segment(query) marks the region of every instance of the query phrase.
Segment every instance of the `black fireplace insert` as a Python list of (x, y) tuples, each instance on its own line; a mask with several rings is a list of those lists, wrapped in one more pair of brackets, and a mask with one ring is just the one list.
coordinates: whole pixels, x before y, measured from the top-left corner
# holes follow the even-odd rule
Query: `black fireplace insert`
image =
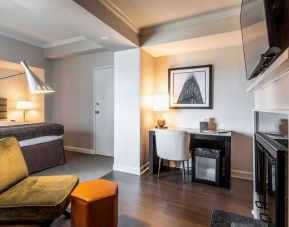
[(276, 133), (255, 132), (255, 190), (258, 195), (258, 199), (255, 203), (259, 214), (259, 219), (273, 224), (277, 227), (281, 227), (286, 226), (287, 212), (286, 208), (287, 202), (286, 181), (287, 183), (287, 155), (288, 139), (287, 135), (275, 134)]

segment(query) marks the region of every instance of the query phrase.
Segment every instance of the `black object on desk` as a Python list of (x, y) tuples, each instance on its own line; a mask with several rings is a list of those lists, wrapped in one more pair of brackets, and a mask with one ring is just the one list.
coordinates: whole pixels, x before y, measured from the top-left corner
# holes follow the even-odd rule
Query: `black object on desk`
[[(227, 187), (225, 188), (230, 188), (231, 184), (231, 131), (222, 131), (222, 133), (214, 132), (201, 132), (197, 129), (172, 128), (168, 130), (176, 130), (187, 131), (191, 136), (191, 140), (190, 147), (192, 151), (196, 148), (205, 148), (216, 149), (220, 150), (221, 163), (221, 167), (224, 166), (224, 172), (221, 176), (220, 186)], [(149, 132), (149, 174), (152, 175), (157, 173), (158, 165), (158, 157), (156, 151), (155, 129), (151, 129)], [(219, 169), (222, 171), (222, 168)]]

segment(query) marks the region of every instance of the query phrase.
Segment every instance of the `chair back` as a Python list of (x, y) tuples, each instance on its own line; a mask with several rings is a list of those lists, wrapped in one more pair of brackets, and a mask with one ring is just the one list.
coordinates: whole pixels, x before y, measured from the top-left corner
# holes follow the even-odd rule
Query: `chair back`
[(1, 193), (9, 188), (13, 186), (28, 176), (28, 170), (20, 148), (17, 139), (14, 137), (9, 137), (11, 138), (0, 139), (0, 193)]
[(155, 131), (156, 141), (156, 147), (157, 155), (161, 158), (168, 160), (177, 161), (182, 161), (187, 160), (191, 158), (190, 147), (190, 135), (188, 132), (171, 130), (160, 129)]

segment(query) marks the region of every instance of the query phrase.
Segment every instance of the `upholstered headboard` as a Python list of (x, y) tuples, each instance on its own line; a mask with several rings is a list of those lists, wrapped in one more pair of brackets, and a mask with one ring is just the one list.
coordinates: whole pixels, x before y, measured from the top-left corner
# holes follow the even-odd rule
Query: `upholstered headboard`
[(7, 120), (7, 99), (5, 98), (0, 98), (0, 120)]

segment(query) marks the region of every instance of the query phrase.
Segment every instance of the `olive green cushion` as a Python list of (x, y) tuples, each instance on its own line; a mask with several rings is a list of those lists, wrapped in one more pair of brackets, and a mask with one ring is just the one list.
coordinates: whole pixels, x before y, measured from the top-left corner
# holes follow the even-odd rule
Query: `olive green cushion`
[(62, 214), (70, 202), (70, 194), (78, 182), (78, 176), (40, 176), (38, 177), (28, 177), (4, 192), (0, 196), (0, 222), (17, 221), (33, 221), (54, 219)]
[(9, 137), (11, 138), (1, 139), (0, 142), (0, 193), (1, 193), (7, 189), (14, 185), (28, 176), (28, 170), (20, 148), (17, 139), (13, 137)]

